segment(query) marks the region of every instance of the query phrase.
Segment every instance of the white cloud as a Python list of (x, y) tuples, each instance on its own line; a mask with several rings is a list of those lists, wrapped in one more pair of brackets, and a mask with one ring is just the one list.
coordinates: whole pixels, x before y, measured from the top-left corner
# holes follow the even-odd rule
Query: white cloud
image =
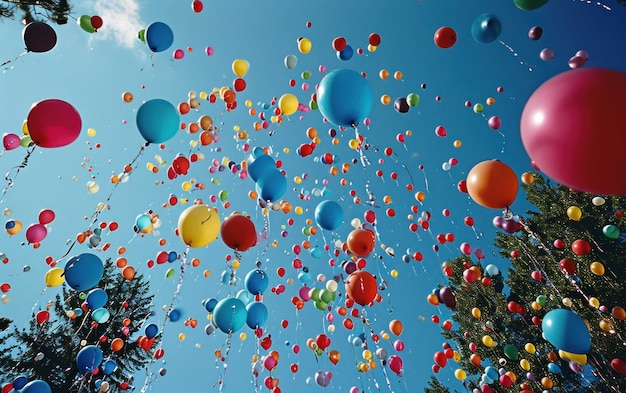
[(132, 48), (140, 42), (137, 37), (138, 32), (145, 27), (142, 22), (139, 13), (139, 6), (137, 0), (96, 0), (95, 7), (96, 12), (103, 20), (103, 26), (95, 35), (99, 39), (113, 39), (118, 45), (129, 48)]

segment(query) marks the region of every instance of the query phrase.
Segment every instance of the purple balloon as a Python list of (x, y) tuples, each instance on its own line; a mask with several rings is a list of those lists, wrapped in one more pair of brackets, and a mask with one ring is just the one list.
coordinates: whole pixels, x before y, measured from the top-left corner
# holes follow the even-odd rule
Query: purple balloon
[(502, 229), (506, 232), (512, 234), (522, 229), (522, 225), (513, 219), (506, 219), (502, 224), (501, 229)]
[(450, 308), (454, 308), (456, 305), (456, 298), (451, 288), (445, 286), (441, 288), (439, 292), (439, 296), (441, 300), (446, 306)]
[(401, 98), (397, 98), (394, 102), (394, 107), (397, 112), (402, 113), (407, 113), (409, 110), (409, 105), (405, 97), (399, 97)]
[(327, 387), (329, 384), (332, 378), (332, 374), (331, 372), (317, 371), (315, 374), (315, 379), (317, 384), (323, 387)]
[(583, 369), (581, 365), (572, 361), (569, 362), (569, 367), (573, 372), (578, 373), (582, 373), (583, 371)]
[(528, 33), (528, 37), (532, 40), (538, 40), (542, 37), (543, 31), (542, 27), (538, 26), (535, 26), (531, 28)]
[(502, 229), (505, 219), (501, 216), (495, 216), (492, 221), (493, 225), (497, 228)]

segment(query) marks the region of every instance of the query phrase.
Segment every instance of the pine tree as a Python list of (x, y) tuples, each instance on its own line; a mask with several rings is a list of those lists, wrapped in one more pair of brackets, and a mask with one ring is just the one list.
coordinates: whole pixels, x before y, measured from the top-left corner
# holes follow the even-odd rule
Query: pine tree
[(67, 0), (1, 0), (0, 7), (0, 18), (15, 18), (18, 13), (26, 24), (37, 20), (44, 21), (50, 21), (59, 25), (66, 24), (71, 10), (71, 7)]
[[(128, 388), (135, 371), (145, 366), (154, 359), (155, 344), (152, 340), (149, 345), (140, 346), (139, 341), (132, 336), (137, 333), (151, 313), (153, 295), (149, 295), (149, 285), (142, 275), (137, 275), (131, 280), (124, 279), (117, 271), (111, 260), (106, 260), (104, 276), (97, 287), (106, 291), (108, 298), (105, 307), (110, 316), (108, 320), (102, 319), (98, 323), (94, 318), (94, 310), (90, 310), (85, 300), (88, 295), (64, 286), (62, 293), (57, 295), (54, 302), (49, 302), (44, 309), (33, 314), (28, 327), (20, 329), (14, 327), (8, 334), (0, 337), (0, 373), (5, 383), (10, 382), (17, 376), (22, 374), (28, 376), (28, 380), (40, 379), (46, 381), (51, 387), (53, 393), (62, 393), (96, 391), (103, 382), (109, 383), (109, 392), (119, 392)], [(105, 375), (101, 366), (95, 373), (81, 374), (76, 363), (76, 354), (86, 345), (96, 345), (102, 350), (104, 360), (113, 360), (118, 367), (111, 374)], [(119, 346), (121, 338), (123, 345), (121, 349), (115, 349), (114, 339)]]
[[(444, 337), (454, 341), (460, 354), (460, 366), (468, 376), (466, 382), (469, 389), (478, 388), (487, 365), (501, 370), (495, 376), (507, 371), (513, 391), (550, 389), (557, 392), (565, 392), (587, 390), (597, 392), (626, 392), (626, 377), (611, 366), (613, 359), (626, 360), (626, 348), (624, 344), (624, 305), (625, 281), (622, 262), (626, 256), (624, 210), (626, 198), (602, 197), (574, 191), (559, 185), (554, 185), (535, 174), (534, 180), (523, 186), (527, 200), (536, 207), (508, 227), (501, 226), (511, 232), (498, 232), (495, 242), (502, 257), (511, 260), (504, 286), (496, 284), (503, 279), (501, 274), (489, 277), (487, 284), (480, 280), (470, 283), (463, 276), (471, 268), (487, 276), (492, 268), (482, 266), (481, 261), (473, 261), (466, 255), (445, 263), (457, 304), (452, 315), (457, 327), (443, 333)], [(541, 321), (548, 311), (560, 308), (575, 311), (588, 324), (592, 343), (587, 365), (579, 366), (542, 337)], [(502, 392), (509, 390), (497, 381), (489, 385), (493, 391)], [(483, 343), (490, 339), (497, 344), (490, 347)]]

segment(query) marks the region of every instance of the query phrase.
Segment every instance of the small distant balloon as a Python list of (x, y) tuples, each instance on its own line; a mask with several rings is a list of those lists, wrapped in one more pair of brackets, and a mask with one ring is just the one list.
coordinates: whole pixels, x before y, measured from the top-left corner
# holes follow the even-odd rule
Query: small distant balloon
[(532, 40), (538, 40), (542, 37), (543, 33), (543, 28), (539, 26), (534, 26), (529, 30), (528, 35), (528, 37)]

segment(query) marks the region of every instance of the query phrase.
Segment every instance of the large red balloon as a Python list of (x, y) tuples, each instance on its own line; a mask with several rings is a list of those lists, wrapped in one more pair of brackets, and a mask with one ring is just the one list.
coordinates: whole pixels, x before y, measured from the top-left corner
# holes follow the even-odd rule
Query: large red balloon
[(375, 242), (375, 234), (370, 230), (358, 228), (352, 231), (348, 236), (346, 243), (348, 250), (358, 257), (365, 257), (369, 255), (374, 248)]
[(623, 107), (626, 97), (626, 73), (612, 70), (596, 68), (581, 68), (562, 73), (552, 78), (540, 86), (531, 96), (527, 102), (522, 113), (520, 129), (523, 144), (530, 157), (547, 176), (571, 188), (582, 191), (601, 194), (626, 195), (626, 182), (620, 180), (626, 175), (626, 161), (622, 159), (625, 137), (623, 126), (626, 122), (626, 112)]
[(453, 28), (445, 26), (440, 28), (435, 32), (434, 37), (434, 41), (437, 46), (444, 49), (452, 47), (456, 43), (457, 39), (457, 34)]
[(243, 252), (256, 244), (257, 239), (257, 235), (254, 223), (251, 219), (238, 213), (233, 213), (222, 222), (220, 232), (222, 239), (227, 246), (235, 250)]
[(467, 176), (466, 185), (469, 195), (474, 201), (482, 206), (490, 208), (505, 208), (510, 206), (515, 200), (518, 190), (518, 181), (515, 172), (507, 165), (497, 160), (491, 160), (478, 163), (471, 169)]
[(27, 125), (30, 137), (35, 144), (41, 147), (52, 148), (61, 147), (69, 144), (78, 138), (82, 125), (81, 117), (75, 108), (70, 104), (62, 100), (56, 99), (47, 99), (34, 104), (29, 113), (27, 119)]
[(356, 303), (362, 306), (369, 304), (374, 300), (377, 294), (378, 285), (373, 275), (368, 272), (363, 270), (352, 272), (346, 280), (345, 287), (346, 295)]

